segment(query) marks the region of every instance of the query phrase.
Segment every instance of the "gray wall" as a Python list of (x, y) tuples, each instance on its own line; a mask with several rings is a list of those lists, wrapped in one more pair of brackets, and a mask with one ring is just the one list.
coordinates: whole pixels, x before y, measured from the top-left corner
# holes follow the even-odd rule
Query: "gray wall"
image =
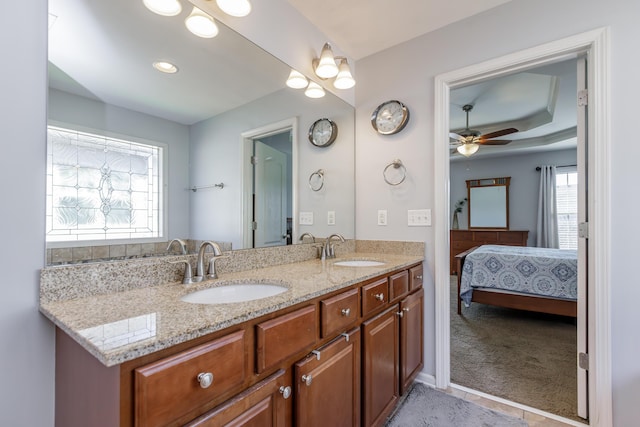
[[(563, 150), (534, 154), (513, 155), (486, 159), (472, 157), (465, 161), (452, 162), (450, 166), (450, 195), (451, 217), (455, 203), (467, 195), (466, 180), (499, 177), (511, 177), (509, 194), (510, 208), (509, 225), (512, 230), (529, 230), (528, 246), (535, 246), (539, 179), (539, 172), (535, 170), (536, 166), (549, 164), (558, 165), (576, 165), (576, 149), (571, 150)], [(466, 229), (468, 225), (468, 218), (467, 205), (464, 206), (463, 212), (459, 217), (460, 229)]]
[(46, 57), (47, 1), (35, 0), (27, 2), (3, 4), (3, 11), (0, 15), (0, 48), (5, 62), (0, 83), (3, 143), (0, 158), (0, 198), (3, 202), (0, 217), (0, 234), (4, 238), (0, 249), (1, 292), (0, 305), (0, 359), (3, 365), (0, 386), (0, 426), (52, 426), (54, 398), (54, 336), (52, 324), (38, 313), (39, 270), (44, 264), (45, 255), (44, 222), (45, 197), (46, 107), (47, 77)]
[[(631, 219), (640, 209), (637, 185), (640, 175), (637, 160), (640, 156), (640, 145), (627, 136), (637, 127), (637, 96), (639, 57), (634, 54), (640, 35), (637, 19), (640, 14), (640, 2), (624, 0), (540, 0), (536, 1), (515, 0), (358, 61), (357, 67), (356, 106), (356, 238), (426, 241), (425, 301), (426, 373), (434, 374), (434, 296), (433, 277), (434, 241), (432, 229), (417, 230), (406, 225), (406, 210), (416, 206), (433, 207), (434, 203), (434, 76), (600, 27), (609, 26), (611, 30), (611, 95), (611, 259), (610, 273), (613, 406), (614, 423), (618, 426), (635, 425), (640, 417), (640, 366), (637, 362), (640, 342), (636, 339), (640, 316), (636, 303), (640, 298), (635, 259), (640, 230)], [(388, 99), (400, 99), (412, 109), (411, 122), (402, 133), (389, 137), (377, 136), (369, 123), (370, 114), (379, 103)], [(378, 178), (384, 165), (397, 156), (407, 163), (410, 179), (406, 188), (393, 190), (380, 184)], [(389, 209), (389, 226), (382, 227), (375, 225), (375, 211), (382, 207)], [(449, 219), (433, 217), (433, 221), (445, 221)]]
[(168, 168), (165, 185), (168, 195), (168, 234), (164, 237), (173, 238), (189, 238), (189, 191), (185, 190), (189, 187), (189, 127), (178, 123), (82, 97), (51, 89), (48, 100), (48, 116), (50, 120), (78, 126), (77, 130), (96, 131), (103, 131), (167, 144), (166, 156)]

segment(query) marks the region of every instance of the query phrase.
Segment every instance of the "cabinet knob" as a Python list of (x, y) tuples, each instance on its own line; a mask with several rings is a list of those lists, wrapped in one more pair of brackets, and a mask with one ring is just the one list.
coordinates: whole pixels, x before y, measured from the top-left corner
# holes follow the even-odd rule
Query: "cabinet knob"
[(348, 317), (350, 314), (350, 308), (346, 308), (341, 310), (341, 314), (346, 317)]
[(304, 384), (308, 386), (310, 386), (312, 382), (312, 375), (310, 374), (308, 375), (302, 375), (301, 379)]
[(375, 294), (374, 297), (375, 299), (380, 301), (384, 301), (384, 293), (378, 293), (380, 294)]
[(417, 275), (416, 274), (415, 279), (420, 280), (424, 279), (423, 278), (423, 275)]
[(209, 387), (213, 382), (213, 378), (214, 378), (212, 373), (206, 372), (208, 373), (202, 373), (198, 374), (197, 379), (201, 387), (205, 389)]
[(288, 399), (291, 395), (291, 387), (289, 386), (281, 386), (279, 389), (279, 391), (282, 395), (284, 399)]
[(410, 310), (410, 308), (408, 307), (406, 307), (402, 309), (404, 312), (409, 312)]
[(403, 318), (404, 314), (404, 312), (402, 311), (398, 312), (395, 314), (397, 315), (401, 318)]

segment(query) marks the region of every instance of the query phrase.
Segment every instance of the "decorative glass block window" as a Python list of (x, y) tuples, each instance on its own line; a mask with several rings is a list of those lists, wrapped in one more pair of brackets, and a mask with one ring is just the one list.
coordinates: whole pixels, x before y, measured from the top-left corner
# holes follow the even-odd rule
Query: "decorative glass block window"
[(115, 239), (146, 239), (162, 237), (162, 159), (163, 151), (162, 147), (49, 126), (47, 142), (47, 194), (46, 217), (46, 242), (105, 241)]
[(576, 171), (567, 171), (564, 168), (556, 173), (556, 198), (559, 244), (559, 249), (577, 249), (578, 229), (578, 175)]

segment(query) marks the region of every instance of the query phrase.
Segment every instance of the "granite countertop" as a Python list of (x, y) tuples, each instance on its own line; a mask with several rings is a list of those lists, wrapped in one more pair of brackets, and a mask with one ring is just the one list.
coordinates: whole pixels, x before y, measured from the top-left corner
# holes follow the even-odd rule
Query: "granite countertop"
[[(175, 283), (62, 301), (41, 303), (39, 310), (57, 326), (69, 335), (106, 366), (113, 366), (243, 322), (314, 298), (322, 295), (423, 261), (423, 257), (417, 256), (358, 252), (323, 261), (317, 259), (294, 263), (224, 274), (219, 279), (188, 285)], [(223, 304), (194, 304), (181, 301), (182, 296), (195, 291), (224, 284), (245, 281), (257, 281), (281, 284), (289, 288), (286, 292), (271, 297), (247, 302)], [(369, 267), (346, 267), (334, 265), (338, 260), (355, 259), (384, 261), (384, 265)]]

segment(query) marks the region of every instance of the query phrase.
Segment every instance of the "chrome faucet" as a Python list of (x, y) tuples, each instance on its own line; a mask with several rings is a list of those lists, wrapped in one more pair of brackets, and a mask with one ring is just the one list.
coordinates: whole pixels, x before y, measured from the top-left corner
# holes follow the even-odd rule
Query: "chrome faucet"
[(335, 258), (335, 250), (334, 245), (330, 241), (335, 238), (340, 240), (343, 244), (345, 241), (344, 237), (339, 234), (331, 234), (325, 241), (324, 246), (322, 250), (322, 254), (321, 259), (328, 259)]
[(317, 242), (316, 241), (315, 236), (313, 234), (306, 232), (302, 234), (299, 239), (301, 241), (303, 241), (305, 237), (309, 237), (311, 238), (313, 243)]
[(173, 239), (169, 242), (167, 247), (166, 250), (168, 252), (173, 244), (174, 243), (178, 243), (180, 247), (182, 254), (185, 255), (187, 254), (186, 242), (185, 241), (181, 239), (177, 238)]
[[(198, 254), (196, 269), (196, 274), (193, 278), (193, 282), (199, 282), (205, 279), (217, 279), (217, 273), (215, 267), (215, 261), (220, 258), (223, 258), (222, 251), (217, 243), (210, 241), (204, 241), (200, 246)], [(204, 258), (206, 249), (209, 245), (213, 251), (213, 257), (210, 258), (207, 272), (205, 273), (204, 265), (205, 263)]]

